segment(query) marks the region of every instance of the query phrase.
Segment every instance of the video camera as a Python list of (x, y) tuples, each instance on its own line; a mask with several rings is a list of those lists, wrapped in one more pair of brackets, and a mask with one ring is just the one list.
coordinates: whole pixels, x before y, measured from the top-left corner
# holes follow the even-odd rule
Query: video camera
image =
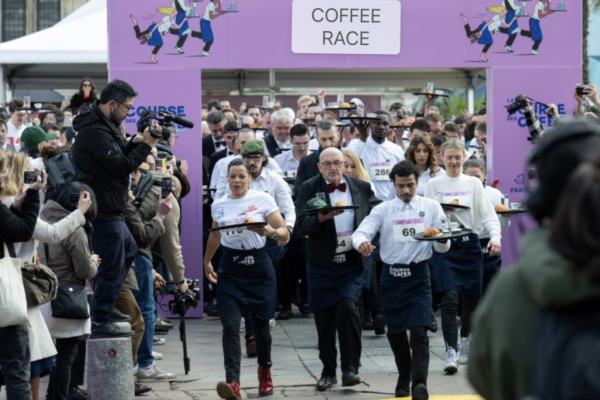
[[(144, 110), (141, 113), (138, 131), (143, 133), (145, 129), (149, 127), (151, 136), (155, 138), (167, 141), (174, 132), (173, 123), (189, 128), (194, 128), (194, 123), (190, 121), (163, 110), (156, 111)], [(163, 128), (161, 132), (153, 128), (153, 120), (155, 121)]]
[(189, 287), (187, 291), (183, 293), (176, 288), (171, 290), (167, 293), (174, 295), (173, 299), (169, 301), (168, 306), (171, 313), (179, 315), (185, 315), (187, 311), (190, 307), (196, 308), (200, 300), (200, 288), (196, 287), (199, 283), (199, 280), (198, 279), (194, 280), (188, 280), (187, 282)]

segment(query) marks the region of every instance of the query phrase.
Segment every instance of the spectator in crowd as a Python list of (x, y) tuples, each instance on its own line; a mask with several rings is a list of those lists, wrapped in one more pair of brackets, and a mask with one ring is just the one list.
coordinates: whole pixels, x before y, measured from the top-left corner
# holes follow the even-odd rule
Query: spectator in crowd
[(298, 105), (297, 113), (297, 117), (302, 120), (311, 118), (309, 115), (309, 106), (315, 103), (315, 101), (314, 97), (307, 95), (302, 95), (297, 101), (297, 107)]
[[(50, 268), (56, 274), (60, 285), (86, 286), (86, 281), (95, 277), (101, 260), (97, 254), (93, 254), (90, 247), (89, 238), (92, 228), (91, 223), (97, 215), (97, 204), (95, 195), (91, 188), (84, 184), (73, 182), (64, 187), (57, 197), (56, 201), (50, 199), (44, 206), (40, 216), (46, 223), (55, 224), (67, 217), (78, 208), (81, 201), (91, 201), (91, 206), (84, 214), (86, 223), (77, 229), (59, 243), (43, 243), (43, 250), (39, 252), (40, 262)], [(48, 398), (57, 399), (66, 399), (68, 394), (71, 372), (71, 367), (77, 355), (77, 344), (80, 337), (90, 335), (91, 331), (91, 322), (89, 318), (84, 320), (53, 318), (51, 304), (47, 303), (41, 306), (43, 314), (51, 334), (55, 340), (58, 353), (56, 357), (56, 366), (53, 371), (48, 389)], [(77, 195), (77, 201), (72, 200)]]
[(222, 108), (219, 100), (211, 100), (207, 105), (207, 110), (209, 114), (215, 111), (222, 111)]
[(95, 103), (97, 99), (97, 89), (95, 85), (92, 80), (88, 78), (84, 78), (80, 85), (79, 91), (73, 95), (68, 103), (64, 101), (61, 106), (61, 110), (66, 110), (64, 109), (69, 108), (73, 110), (77, 110), (85, 106), (89, 106)]
[(231, 110), (232, 109), (230, 103), (230, 101), (226, 99), (222, 99), (220, 100), (221, 110), (223, 111), (227, 110)]
[[(23, 324), (4, 327), (0, 327), (0, 346), (3, 350), (0, 354), (0, 369), (5, 380), (7, 399), (32, 400), (32, 394), (29, 381), (30, 377), (30, 351), (28, 341), (29, 335), (27, 326)], [(10, 209), (0, 202), (0, 259), (9, 256), (4, 254), (4, 248), (5, 244), (29, 241), (33, 235), (40, 206), (39, 191), (43, 186), (42, 178), (38, 176), (37, 182), (29, 187), (19, 211)], [(0, 150), (0, 188), (8, 175), (9, 169), (6, 153)]]
[(15, 147), (8, 141), (8, 131), (7, 122), (4, 120), (0, 119), (0, 150), (4, 150), (6, 151), (13, 152), (15, 151)]
[(23, 108), (24, 104), (23, 100), (18, 98), (13, 98), (9, 104), (9, 108), (10, 118), (7, 122), (8, 134), (8, 142), (13, 145), (16, 151), (20, 150), (21, 135), (26, 128), (27, 127), (25, 123), (26, 122), (27, 114)]
[(50, 146), (52, 141), (56, 141), (59, 137), (55, 134), (49, 134), (44, 131), (44, 129), (39, 126), (30, 126), (24, 130), (21, 139), (21, 151), (27, 154), (30, 159), (30, 163), (33, 168), (38, 168), (41, 170), (45, 169), (43, 160), (40, 156), (43, 149)]
[(133, 99), (138, 94), (127, 82), (116, 80), (109, 83), (102, 92), (99, 101), (85, 110), (74, 120), (74, 129), (78, 132), (76, 141), (71, 151), (75, 162), (88, 176), (92, 188), (98, 196), (98, 216), (95, 222), (92, 236), (93, 248), (103, 260), (96, 277), (92, 313), (92, 332), (98, 336), (131, 336), (133, 332), (113, 322), (129, 319), (115, 309), (115, 303), (129, 267), (134, 260), (137, 247), (123, 220), (123, 215), (127, 199), (129, 175), (138, 168), (159, 140), (151, 136), (149, 128), (127, 143), (121, 132), (120, 126), (133, 104)]

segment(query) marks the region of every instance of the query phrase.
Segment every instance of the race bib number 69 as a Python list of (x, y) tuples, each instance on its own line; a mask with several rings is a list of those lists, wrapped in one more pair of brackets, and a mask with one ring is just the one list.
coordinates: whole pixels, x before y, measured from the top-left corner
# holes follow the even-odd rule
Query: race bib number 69
[(424, 218), (415, 218), (413, 219), (402, 219), (393, 221), (393, 235), (395, 243), (400, 243), (413, 242), (416, 240), (411, 236), (417, 233), (424, 232)]

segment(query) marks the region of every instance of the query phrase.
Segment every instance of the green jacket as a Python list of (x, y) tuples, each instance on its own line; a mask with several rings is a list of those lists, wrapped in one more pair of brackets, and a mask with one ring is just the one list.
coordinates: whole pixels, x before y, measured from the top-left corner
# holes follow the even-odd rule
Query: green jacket
[(543, 228), (539, 228), (528, 233), (523, 242), (523, 255), (516, 267), (500, 273), (493, 281), (473, 317), (473, 338), (470, 350), (468, 368), (468, 376), (475, 389), (487, 400), (521, 400), (526, 396), (531, 394), (531, 384), (535, 343), (535, 318), (538, 307), (561, 307), (574, 305), (600, 296), (600, 284), (591, 283), (585, 273), (571, 269), (568, 261), (552, 250), (549, 244), (549, 231)]

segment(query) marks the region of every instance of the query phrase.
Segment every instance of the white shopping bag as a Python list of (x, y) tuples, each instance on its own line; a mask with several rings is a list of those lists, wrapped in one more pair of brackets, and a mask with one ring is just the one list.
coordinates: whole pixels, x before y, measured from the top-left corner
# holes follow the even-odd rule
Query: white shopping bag
[(5, 243), (4, 246), (4, 258), (0, 259), (0, 327), (28, 324), (27, 305), (21, 270), (21, 260), (17, 258), (12, 258)]

